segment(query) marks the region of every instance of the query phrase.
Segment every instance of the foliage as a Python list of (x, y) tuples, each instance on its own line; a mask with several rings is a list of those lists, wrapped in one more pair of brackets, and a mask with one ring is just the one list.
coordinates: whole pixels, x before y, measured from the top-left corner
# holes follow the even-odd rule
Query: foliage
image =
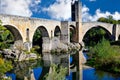
[(45, 77), (45, 80), (65, 80), (65, 77), (67, 72), (67, 68), (64, 68), (64, 67), (53, 64), (51, 66), (51, 71), (53, 72), (49, 72)]
[(38, 54), (40, 47), (41, 46), (36, 46), (38, 45), (34, 46), (32, 47), (34, 48), (31, 48), (30, 52)]
[(3, 60), (1, 57), (0, 60), (0, 79), (2, 79), (2, 77), (6, 72), (11, 70), (13, 67), (11, 62), (9, 61)]
[(37, 29), (33, 37), (33, 41), (34, 43), (32, 44), (37, 45), (38, 44), (40, 39), (42, 36), (41, 35), (41, 31), (38, 29)]
[[(38, 29), (37, 29), (33, 37), (33, 47), (34, 45), (37, 52), (38, 53), (42, 53), (42, 43), (43, 43), (42, 39), (42, 35), (40, 30)], [(39, 48), (36, 48), (36, 46), (39, 46)]]
[(89, 53), (91, 57), (88, 61), (88, 64), (98, 69), (100, 68), (108, 71), (116, 72), (120, 72), (120, 59), (119, 61), (120, 57), (120, 47), (118, 46), (111, 46), (109, 42), (110, 41), (108, 41), (103, 38), (101, 42), (100, 42), (95, 46), (92, 48), (91, 47), (90, 53)]
[(114, 20), (112, 16), (110, 15), (106, 18), (102, 17), (97, 20), (97, 21), (102, 22), (114, 24), (120, 24), (120, 20)]
[(13, 43), (14, 39), (12, 33), (4, 27), (2, 26), (2, 22), (0, 20), (0, 49), (9, 48), (11, 43)]

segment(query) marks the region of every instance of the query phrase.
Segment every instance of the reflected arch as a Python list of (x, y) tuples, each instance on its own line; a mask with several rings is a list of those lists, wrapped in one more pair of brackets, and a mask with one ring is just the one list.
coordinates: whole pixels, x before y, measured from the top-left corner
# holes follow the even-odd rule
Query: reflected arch
[(3, 25), (3, 27), (7, 28), (12, 34), (14, 37), (14, 41), (18, 41), (19, 40), (23, 41), (23, 39), (22, 35), (21, 35), (19, 30), (15, 27), (11, 25)]

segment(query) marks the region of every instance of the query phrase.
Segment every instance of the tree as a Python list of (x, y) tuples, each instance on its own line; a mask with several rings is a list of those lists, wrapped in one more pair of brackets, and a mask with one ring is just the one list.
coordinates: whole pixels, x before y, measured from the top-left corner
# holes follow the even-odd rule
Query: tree
[(37, 29), (33, 37), (33, 40), (34, 44), (33, 42), (34, 45), (38, 44), (39, 40), (42, 36), (41, 35), (41, 31), (38, 29)]
[(115, 20), (114, 21), (113, 16), (109, 15), (109, 16), (106, 17), (108, 18), (101, 17), (96, 21), (101, 22), (102, 22), (114, 24), (120, 24), (120, 20)]
[(107, 22), (107, 19), (103, 17), (100, 18), (96, 21), (101, 22)]
[(37, 29), (33, 37), (33, 45), (35, 49), (38, 53), (42, 53), (42, 35), (40, 30), (38, 29)]
[(0, 20), (0, 49), (9, 48), (11, 43), (13, 43), (14, 39), (14, 38), (11, 32), (4, 27), (2, 26), (2, 22)]

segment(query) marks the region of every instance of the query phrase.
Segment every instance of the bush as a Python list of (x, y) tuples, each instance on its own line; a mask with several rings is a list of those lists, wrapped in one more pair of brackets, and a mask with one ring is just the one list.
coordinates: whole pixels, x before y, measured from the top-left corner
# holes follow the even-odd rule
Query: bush
[(65, 77), (67, 73), (67, 68), (64, 68), (64, 67), (53, 64), (51, 66), (51, 71), (53, 72), (49, 72), (49, 73), (45, 75), (45, 80), (65, 80)]
[(97, 69), (101, 68), (108, 71), (119, 72), (120, 72), (120, 59), (119, 61), (120, 57), (120, 47), (116, 46), (111, 46), (109, 41), (108, 41), (104, 39), (102, 39), (102, 41), (97, 44), (97, 45), (92, 48), (91, 48), (90, 52), (90, 56), (93, 57), (89, 59), (88, 64), (92, 66), (97, 68)]
[(1, 58), (0, 59), (0, 79), (2, 79), (3, 75), (8, 71), (10, 71), (13, 67), (11, 62), (10, 61), (6, 61)]

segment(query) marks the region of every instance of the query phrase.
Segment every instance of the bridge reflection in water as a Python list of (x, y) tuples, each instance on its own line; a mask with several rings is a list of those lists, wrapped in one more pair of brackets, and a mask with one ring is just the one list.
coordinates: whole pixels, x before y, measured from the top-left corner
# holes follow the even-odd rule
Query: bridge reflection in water
[[(56, 55), (52, 55), (49, 53), (44, 53), (42, 60), (38, 59), (39, 60), (30, 61), (26, 61), (18, 63), (15, 63), (14, 65), (14, 69), (10, 72), (9, 72), (5, 75), (13, 77), (12, 78), (12, 80), (43, 80), (45, 75), (50, 71), (50, 64), (59, 64), (65, 67), (68, 67), (68, 75), (66, 76), (66, 80), (109, 80), (107, 79), (112, 80), (120, 80), (120, 75), (118, 76), (113, 75), (102, 71), (97, 71), (93, 68), (91, 68), (83, 69), (83, 66), (82, 66), (85, 62), (85, 57), (82, 57), (83, 55), (82, 51), (81, 51), (74, 53), (75, 52), (70, 52), (70, 54)], [(102, 74), (103, 76), (101, 77), (100, 75)]]

